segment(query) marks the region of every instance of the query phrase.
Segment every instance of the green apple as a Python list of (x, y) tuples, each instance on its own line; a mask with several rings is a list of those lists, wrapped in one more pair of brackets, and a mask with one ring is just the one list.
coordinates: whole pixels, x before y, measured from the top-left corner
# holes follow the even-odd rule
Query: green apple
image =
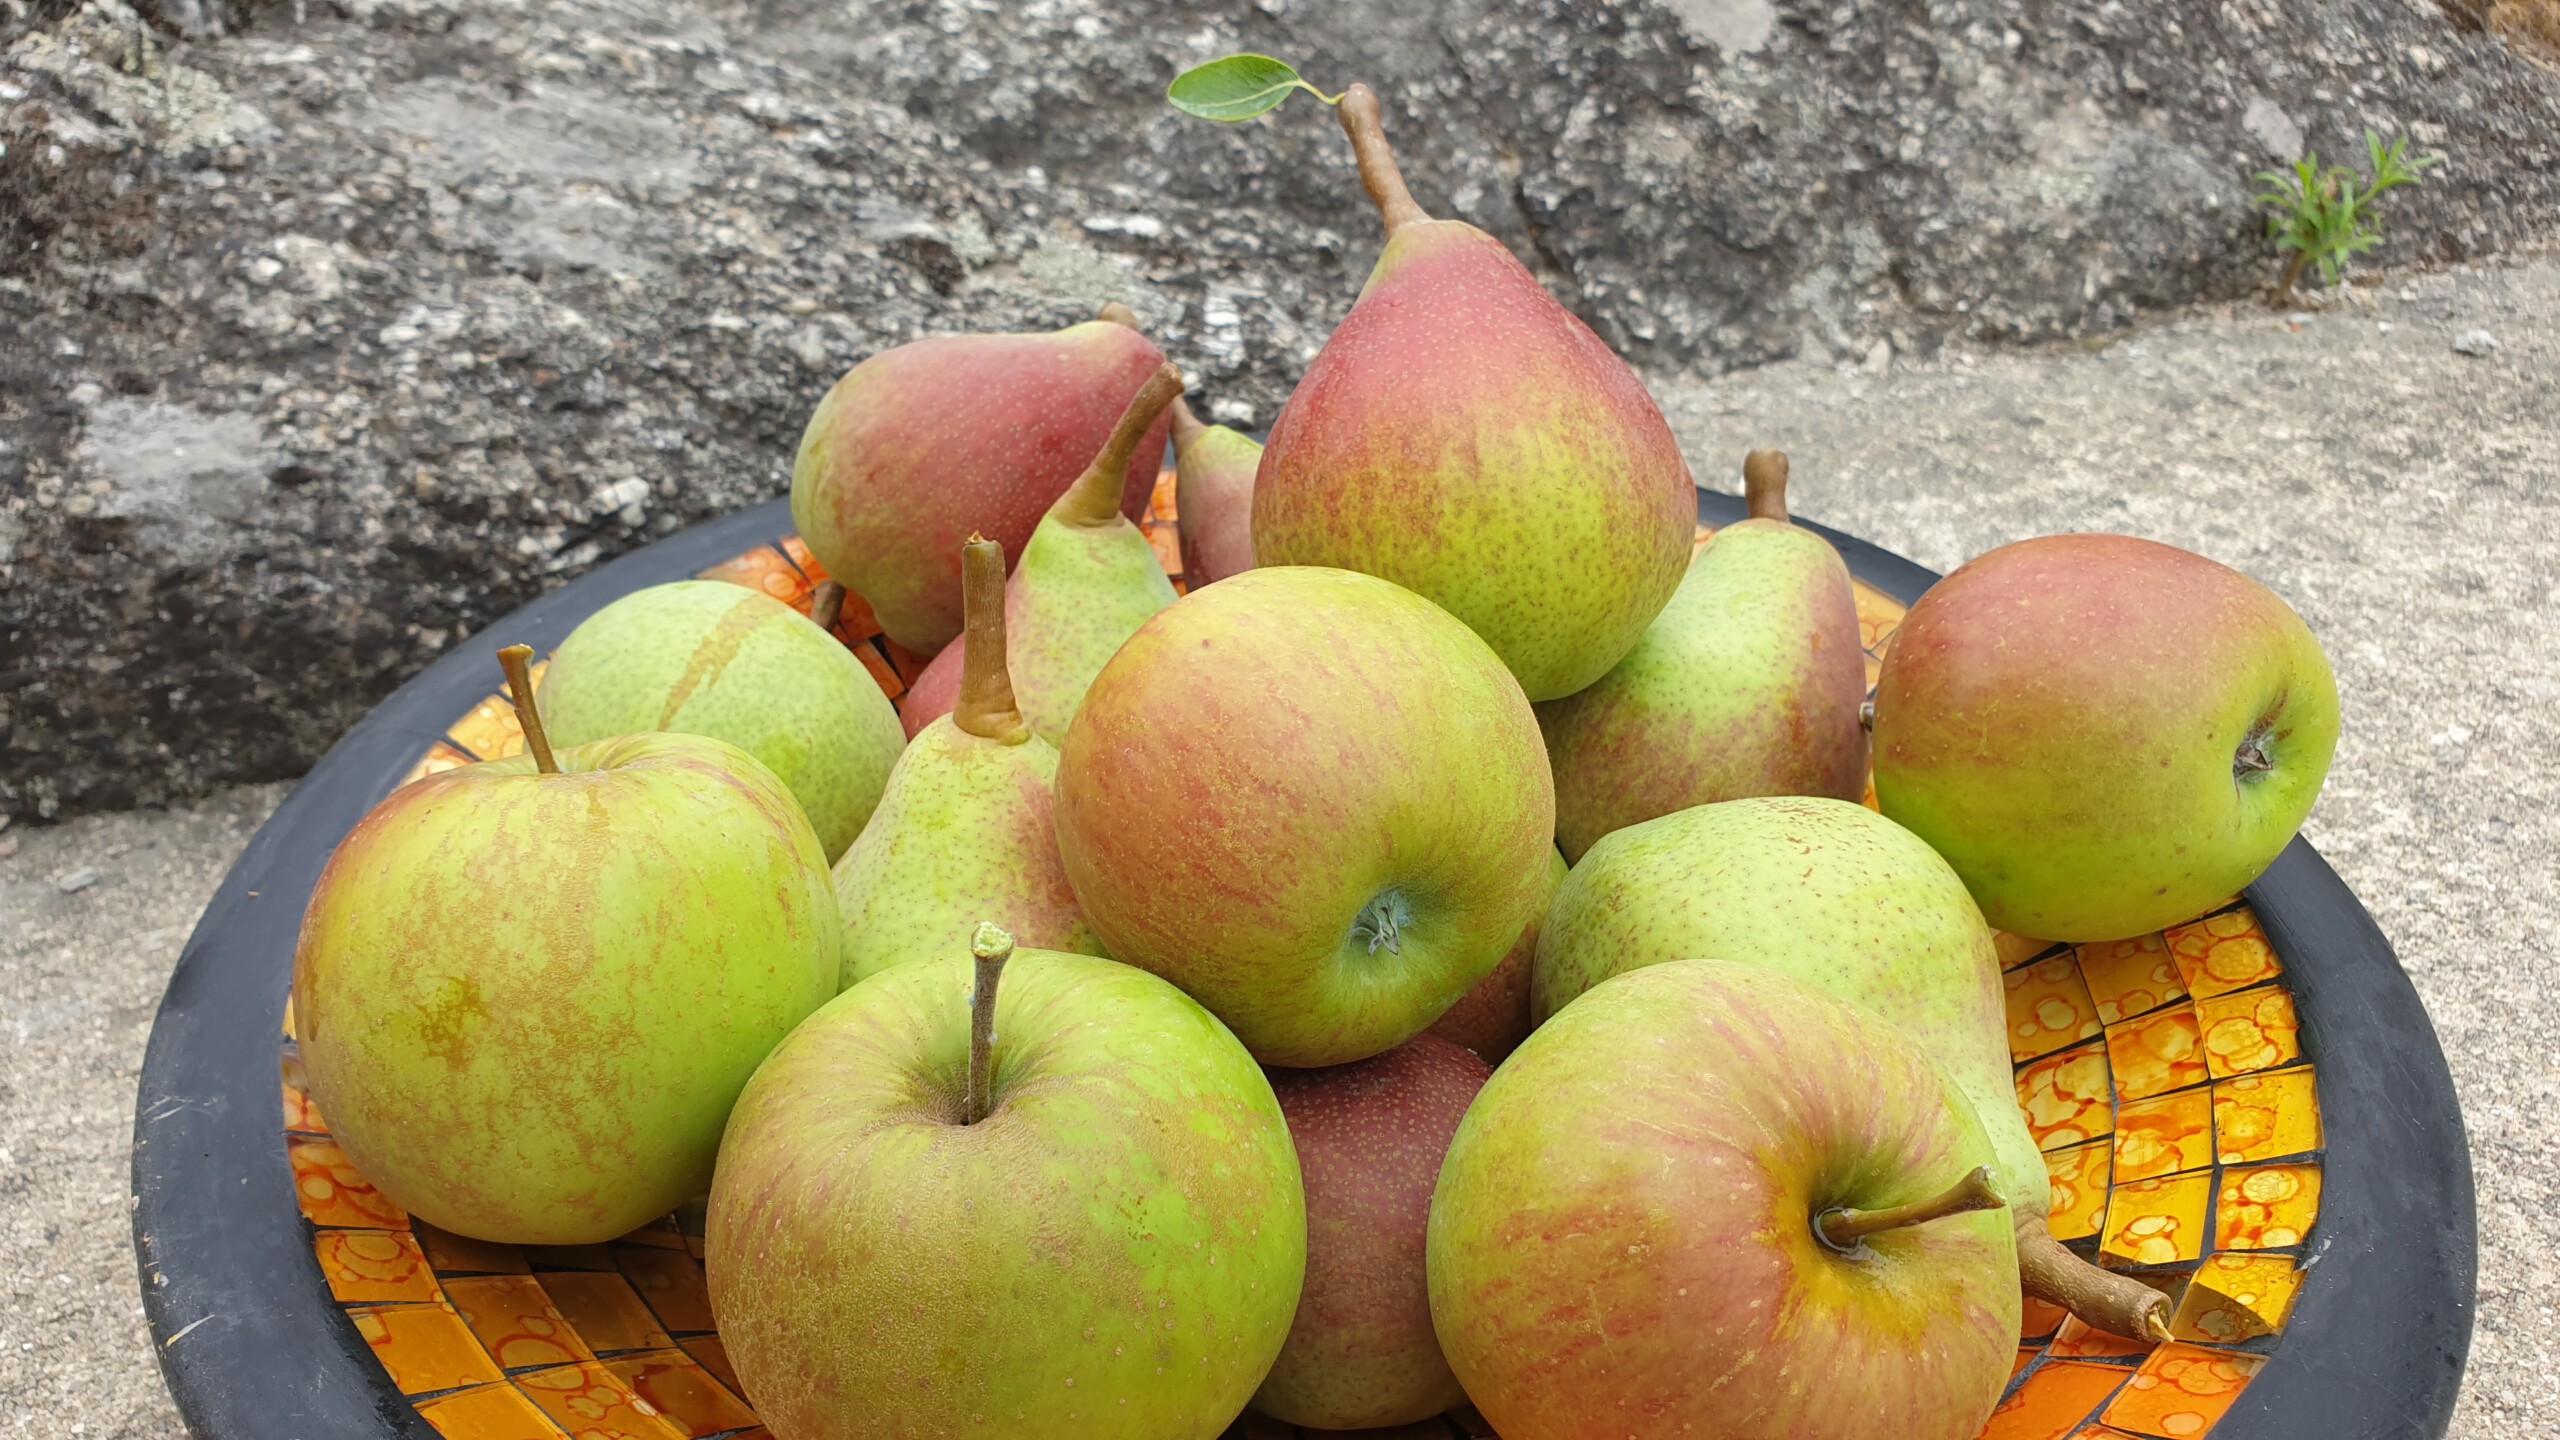
[(489, 1241), (577, 1245), (619, 1236), (706, 1190), (730, 1105), (770, 1048), (835, 992), (840, 944), (837, 905), (818, 840), (781, 782), (745, 752), (705, 736), (641, 733), (562, 751), (551, 774), (531, 754), (454, 769), (402, 787), (362, 820), (334, 852), (308, 905), (295, 958), (294, 1009), (312, 1096), (351, 1160), (387, 1197), (438, 1227)]
[(1169, 978), (1221, 1017), (1265, 1064), (1320, 1067), (1368, 1057), (1418, 1034), (1495, 967), (1542, 905), (1551, 859), (1554, 795), (1541, 739), (1524, 694), (1494, 651), (1445, 611), (1395, 584), (1349, 571), (1280, 566), (1246, 571), (1191, 594), (1142, 625), (1097, 676), (1060, 749), (1056, 813), (1062, 859), (1084, 913), (1112, 955)]
[(1963, 566), (1926, 593), (1891, 639), (1874, 699), (1874, 783), (1883, 812), (1923, 837), (1951, 862), (1993, 925), (2025, 936), (2079, 942), (2126, 938), (2190, 919), (2253, 882), (2299, 830), (2321, 789), (2339, 733), (2335, 676), (2311, 631), (2284, 601), (2240, 572), (2180, 549), (2128, 536), (2052, 536), (1999, 548)]
[(807, 815), (831, 862), (853, 843), (876, 805), (906, 739), (896, 711), (869, 673), (843, 644), (799, 612), (753, 589), (715, 581), (684, 581), (650, 587), (616, 600), (581, 623), (559, 647), (540, 685), (537, 700), (554, 743), (573, 746), (617, 735), (659, 730), (712, 736), (745, 749), (780, 777)]
[(1972, 1440), (2002, 1393), (2014, 1358), (2021, 1299), (2009, 1219), (1979, 1173), (1993, 1152), (1965, 1098), (1917, 1046), (1886, 1021), (1769, 971), (1693, 959), (1635, 970), (1591, 990), (1533, 1033), (1495, 1074), (1460, 1123), (1440, 1176), (1428, 1227), (1431, 1314), (1446, 1357), (1474, 1403), (1505, 1440)]
[(1001, 990), (962, 953), (891, 968), (848, 989), (780, 1045), (743, 1094), (725, 1140), (708, 1212), (705, 1258), (713, 1310), (738, 1377), (774, 1434), (805, 1440), (906, 1436), (1208, 1440), (1221, 1434), (1257, 1388), (1287, 1334), (1305, 1271), (1306, 1222), (1298, 1164), (1272, 1088), (1235, 1038), (1207, 1011), (1155, 976), (1099, 958), (1024, 950), (1005, 966)]

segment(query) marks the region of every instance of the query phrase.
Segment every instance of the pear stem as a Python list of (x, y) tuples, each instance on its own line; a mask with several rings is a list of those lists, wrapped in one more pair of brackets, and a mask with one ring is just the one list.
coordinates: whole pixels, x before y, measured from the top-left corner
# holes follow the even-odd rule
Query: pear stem
[(502, 648), (497, 655), (506, 675), (512, 703), (520, 723), (528, 750), (533, 754), (540, 774), (556, 774), (560, 772), (535, 702), (530, 672), (531, 646), (517, 644)]
[(1408, 190), (1383, 127), (1381, 107), (1376, 93), (1364, 84), (1355, 83), (1347, 88), (1336, 105), (1337, 118), (1351, 143), (1364, 187), (1379, 212), (1389, 237), (1407, 226), (1430, 220)]
[(840, 618), (847, 592), (843, 584), (829, 580), (818, 585), (812, 593), (811, 620), (823, 630), (833, 632)]
[(1790, 522), (1786, 499), (1789, 464), (1785, 453), (1774, 449), (1750, 451), (1744, 462), (1745, 499), (1749, 518)]
[(1140, 319), (1131, 307), (1119, 301), (1110, 301), (1101, 306), (1096, 318), (1101, 321), (1118, 325), (1133, 330), (1142, 329)]
[(1088, 528), (1106, 525), (1120, 516), (1120, 507), (1129, 467), (1139, 441), (1167, 407), (1183, 392), (1184, 384), (1180, 368), (1169, 363), (1160, 367), (1138, 391), (1095, 459), (1054, 504), (1050, 513), (1064, 523)]
[(2168, 1297), (2132, 1278), (2093, 1266), (2055, 1240), (2041, 1217), (2020, 1213), (2016, 1230), (2016, 1250), (2024, 1294), (2059, 1306), (2092, 1327), (2124, 1338), (2156, 1344), (2169, 1342)]
[(992, 1105), (992, 1076), (996, 994), (1002, 970), (1015, 949), (1012, 935), (990, 922), (977, 925), (971, 942), (974, 970), (970, 1056), (963, 1124), (971, 1126), (987, 1117)]
[(1817, 1235), (1829, 1248), (1844, 1252), (1854, 1251), (1869, 1235), (1929, 1222), (1954, 1215), (2002, 1207), (2007, 1203), (1992, 1183), (1989, 1167), (1977, 1167), (1941, 1194), (1920, 1202), (1874, 1210), (1836, 1209), (1823, 1212), (1814, 1219)]
[(1018, 708), (1009, 676), (1005, 619), (1005, 563), (1001, 544), (973, 533), (963, 552), (964, 651), (959, 695), (951, 718), (964, 733), (1006, 744), (1020, 744), (1030, 735)]
[(1189, 447), (1203, 434), (1207, 428), (1190, 408), (1186, 399), (1177, 395), (1172, 404), (1172, 434), (1178, 452)]

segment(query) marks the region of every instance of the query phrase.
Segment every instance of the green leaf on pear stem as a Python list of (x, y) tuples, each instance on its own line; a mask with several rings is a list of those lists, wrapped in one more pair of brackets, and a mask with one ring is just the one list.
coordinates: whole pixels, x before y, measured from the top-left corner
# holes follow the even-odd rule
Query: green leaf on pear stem
[(1177, 77), (1168, 88), (1167, 99), (1177, 110), (1201, 118), (1224, 122), (1238, 122), (1261, 115), (1286, 101), (1294, 90), (1304, 89), (1329, 105), (1338, 103), (1340, 96), (1328, 96), (1302, 79), (1290, 65), (1273, 58), (1255, 54), (1236, 54), (1198, 66)]

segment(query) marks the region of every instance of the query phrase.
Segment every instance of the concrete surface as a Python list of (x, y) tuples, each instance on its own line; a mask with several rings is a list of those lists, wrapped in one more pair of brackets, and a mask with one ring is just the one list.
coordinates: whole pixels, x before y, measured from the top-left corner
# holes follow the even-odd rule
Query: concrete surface
[[(2546, 259), (2475, 272), (2392, 278), (2370, 297), (2292, 320), (2253, 309), (2165, 318), (2095, 352), (1957, 354), (1923, 368), (1837, 371), (1788, 365), (1662, 391), (1700, 475), (1728, 487), (1746, 447), (1778, 443), (1792, 452), (1796, 508), (1943, 569), (2003, 541), (2070, 528), (2130, 530), (2195, 548), (2259, 575), (2301, 608), (2336, 660), (2348, 706), (2346, 739), (2309, 831), (2391, 934), (2437, 1022), (2465, 1104), (2480, 1188), (2480, 1320), (2456, 1437), (2485, 1440), (2560, 1430), (2556, 1253), (2560, 1248), (2560, 1001), (2550, 993), (2560, 911), (2551, 892), (2560, 843), (2550, 711), (2560, 689), (2552, 593), (2560, 546), (2560, 263)], [(139, 1316), (124, 1213), (133, 1079), (155, 999), (191, 920), (276, 791), (251, 789), (188, 810), (90, 817), (55, 829), (0, 832), (0, 939), (0, 1291), (0, 1436), (175, 1436)], [(2456, 353), (2455, 337), (2485, 327), (2499, 347), (2484, 358)], [(58, 883), (84, 867), (103, 878), (70, 895)]]

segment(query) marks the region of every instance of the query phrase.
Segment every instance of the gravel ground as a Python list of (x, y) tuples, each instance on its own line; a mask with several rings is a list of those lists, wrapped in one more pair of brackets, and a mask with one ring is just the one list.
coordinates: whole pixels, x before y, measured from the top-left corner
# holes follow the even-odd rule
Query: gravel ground
[[(2330, 649), (2348, 700), (2347, 735), (2309, 831), (2390, 933), (2435, 1018), (2464, 1101), (2480, 1188), (2481, 1314), (2456, 1437), (2484, 1440), (2560, 1430), (2556, 1253), (2560, 1251), (2560, 1003), (2548, 988), (2560, 914), (2550, 883), (2560, 844), (2550, 703), (2560, 698), (2560, 639), (2549, 626), (2560, 533), (2560, 262), (2544, 259), (2489, 269), (2397, 278), (2320, 313), (2204, 312), (2157, 321), (2097, 351), (1961, 353), (1919, 369), (1774, 367), (1662, 391), (1699, 474), (1727, 486), (1745, 448), (1776, 443), (1792, 452), (1796, 509), (1941, 568), (2010, 539), (2065, 529), (2125, 529), (2195, 548), (2261, 576), (2299, 607)], [(0, 1436), (175, 1436), (179, 1429), (147, 1351), (124, 1218), (133, 1081), (157, 991), (195, 915), (278, 791), (238, 790), (193, 809), (90, 817), (55, 829), (0, 832), (0, 960), (0, 1289)], [(2479, 356), (2456, 352), (2456, 338), (2485, 328), (2498, 347)], [(60, 887), (83, 869), (101, 878), (72, 894)]]

